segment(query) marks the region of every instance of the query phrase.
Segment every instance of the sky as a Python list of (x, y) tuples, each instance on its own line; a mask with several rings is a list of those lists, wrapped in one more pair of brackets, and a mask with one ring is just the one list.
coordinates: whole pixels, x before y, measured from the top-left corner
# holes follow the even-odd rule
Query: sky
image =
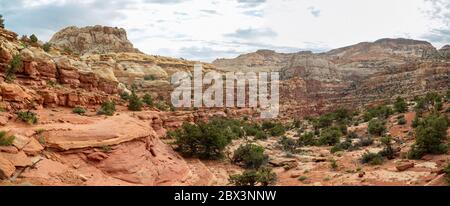
[(115, 26), (127, 29), (129, 40), (140, 50), (148, 54), (168, 56), (210, 62), (217, 58), (233, 58), (241, 54), (263, 49), (269, 49), (285, 53), (309, 50), (315, 52), (321, 52), (362, 42), (373, 41), (383, 38), (409, 38), (428, 41), (438, 48), (450, 43), (450, 0), (108, 0), (0, 0), (0, 13), (5, 20), (6, 28), (16, 32), (20, 35), (36, 34), (40, 40), (48, 41), (54, 33), (68, 26), (76, 26), (80, 27), (94, 25)]

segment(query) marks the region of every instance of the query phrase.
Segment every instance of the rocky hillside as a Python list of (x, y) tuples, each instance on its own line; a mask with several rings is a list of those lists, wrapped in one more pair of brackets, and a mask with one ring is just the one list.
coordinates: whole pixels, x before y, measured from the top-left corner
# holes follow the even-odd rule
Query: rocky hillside
[[(197, 62), (145, 54), (127, 49), (132, 45), (117, 43), (117, 48), (96, 44), (70, 48), (54, 45), (49, 47), (17, 39), (17, 34), (0, 28), (0, 185), (218, 185), (239, 184), (242, 172), (249, 166), (265, 166), (255, 175), (267, 175), (268, 184), (287, 185), (447, 185), (445, 169), (448, 164), (448, 136), (450, 129), (444, 117), (449, 114), (450, 90), (445, 94), (431, 93), (414, 101), (401, 99), (395, 104), (366, 109), (354, 107), (369, 104), (376, 104), (400, 95), (408, 97), (448, 88), (449, 59), (445, 57), (448, 47), (437, 50), (422, 42), (406, 40), (382, 40), (372, 43), (365, 43), (320, 54), (301, 52), (293, 54), (280, 54), (266, 50), (240, 56), (237, 60), (217, 60), (214, 65), (204, 64), (207, 70), (231, 70), (236, 66), (244, 70), (282, 71), (281, 92), (282, 118), (263, 122), (252, 108), (234, 109), (212, 108), (178, 110), (160, 106), (172, 89), (167, 79), (176, 71), (191, 71)], [(430, 125), (438, 145), (424, 145), (431, 148), (440, 148), (436, 156), (416, 146), (429, 132), (417, 132), (417, 125), (437, 121), (443, 124)], [(347, 105), (351, 110), (339, 110), (314, 118), (298, 118), (307, 115), (315, 115)], [(132, 85), (137, 85), (138, 95), (123, 95)], [(74, 43), (72, 34), (57, 37)], [(111, 41), (128, 42), (127, 38), (112, 37)], [(102, 48), (96, 52), (84, 53), (85, 49)], [(143, 92), (152, 94), (143, 103)], [(406, 159), (412, 150), (416, 159)], [(224, 159), (206, 159), (216, 154)], [(124, 34), (105, 29), (119, 36)], [(192, 156), (181, 156), (193, 151)], [(167, 132), (180, 128), (177, 132)], [(441, 116), (433, 117), (434, 112)]]
[(366, 42), (342, 48), (336, 49), (323, 53), (302, 52), (287, 54), (277, 53), (273, 51), (263, 50), (248, 54), (241, 55), (234, 59), (219, 59), (213, 62), (218, 70), (261, 71), (279, 71), (283, 80), (281, 90), (281, 101), (283, 113), (289, 116), (304, 115), (310, 113), (316, 113), (339, 105), (349, 107), (361, 106), (378, 101), (389, 101), (397, 96), (410, 97), (424, 93), (430, 90), (445, 90), (450, 83), (450, 60), (447, 53), (448, 45), (437, 51), (429, 42), (406, 39), (381, 39), (374, 42)]

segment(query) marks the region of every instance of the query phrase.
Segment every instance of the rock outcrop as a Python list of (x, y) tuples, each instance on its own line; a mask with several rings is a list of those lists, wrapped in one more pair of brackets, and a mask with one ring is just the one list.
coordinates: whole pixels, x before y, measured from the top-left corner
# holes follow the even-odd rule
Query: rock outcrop
[(119, 52), (140, 52), (134, 48), (132, 44), (127, 38), (126, 31), (122, 28), (102, 26), (96, 25), (98, 26), (91, 26), (80, 28), (73, 26), (65, 28), (53, 35), (53, 36), (49, 42), (54, 45), (63, 49), (69, 50), (79, 54), (91, 53), (91, 54), (95, 53), (102, 54), (100, 53)]

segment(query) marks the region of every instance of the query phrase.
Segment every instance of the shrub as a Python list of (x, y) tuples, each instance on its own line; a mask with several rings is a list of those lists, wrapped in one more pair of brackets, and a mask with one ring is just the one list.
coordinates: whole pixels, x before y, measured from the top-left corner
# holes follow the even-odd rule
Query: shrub
[(335, 159), (331, 159), (330, 162), (330, 166), (332, 170), (336, 170), (340, 167), (339, 166), (336, 160)]
[(267, 134), (263, 131), (257, 131), (256, 135), (255, 133), (255, 138), (260, 140), (264, 140), (268, 138)]
[(242, 124), (239, 120), (235, 120), (222, 118), (212, 118), (209, 123), (226, 130), (230, 134), (230, 138), (232, 139), (236, 139), (244, 136), (244, 131), (241, 127), (241, 123)]
[(274, 123), (270, 121), (264, 121), (261, 126), (262, 129), (264, 130), (268, 130), (274, 127), (275, 127), (275, 123)]
[(285, 131), (285, 130), (284, 126), (280, 123), (276, 123), (278, 124), (274, 124), (276, 125), (270, 129), (269, 130), (268, 132), (273, 136), (278, 136), (276, 137), (283, 135), (284, 135)]
[(263, 122), (261, 127), (262, 129), (263, 130), (269, 132), (267, 133), (273, 136), (279, 136), (284, 135), (285, 131), (285, 130), (284, 126), (280, 123), (276, 123), (268, 121), (264, 121), (266, 122)]
[(443, 107), (443, 105), (442, 101), (438, 100), (440, 101), (436, 101), (434, 105), (435, 112), (436, 111), (441, 111)]
[(359, 137), (356, 132), (355, 132), (351, 131), (353, 132), (348, 133), (347, 138), (348, 139), (358, 139)]
[(15, 138), (14, 136), (9, 136), (8, 138), (5, 131), (0, 131), (0, 146), (10, 146), (12, 145)]
[(377, 119), (372, 119), (374, 120), (369, 121), (368, 128), (368, 132), (369, 134), (381, 136), (385, 131), (386, 129), (383, 122)]
[(381, 165), (383, 162), (383, 157), (381, 155), (377, 153), (372, 153), (368, 152), (364, 154), (363, 154), (361, 159), (361, 163), (365, 164), (376, 165)]
[(331, 126), (333, 122), (334, 118), (332, 114), (324, 114), (326, 115), (321, 115), (317, 120), (317, 127), (319, 128), (323, 128)]
[(158, 79), (153, 75), (145, 75), (144, 78), (144, 80), (148, 81), (152, 81)]
[(256, 136), (257, 132), (264, 133), (261, 128), (257, 123), (247, 123), (243, 125), (243, 128), (246, 134), (246, 135), (251, 136)]
[(115, 104), (113, 101), (106, 101), (104, 102), (103, 102), (99, 111), (98, 110), (98, 114), (102, 115), (106, 115), (110, 116), (114, 115), (115, 111), (116, 111)]
[(192, 156), (197, 156), (201, 158), (210, 159), (220, 157), (222, 156), (222, 152), (225, 148), (231, 141), (231, 140), (235, 135), (229, 130), (224, 129), (222, 125), (201, 122), (197, 124), (184, 123), (181, 128), (177, 129), (175, 132), (175, 136), (176, 140), (175, 142), (178, 146), (177, 150), (181, 153), (185, 155)]
[(393, 113), (392, 109), (388, 106), (384, 105), (381, 105), (376, 107), (367, 109), (363, 116), (365, 122), (372, 120), (374, 118), (385, 119), (392, 115)]
[(171, 109), (171, 108), (168, 104), (163, 101), (159, 101), (155, 103), (154, 106), (156, 108), (159, 110), (164, 111), (170, 111)]
[(144, 103), (148, 106), (151, 106), (149, 107), (153, 106), (153, 99), (151, 95), (147, 93), (143, 96), (143, 101), (142, 99), (143, 103)]
[(293, 153), (296, 151), (297, 144), (295, 140), (292, 139), (285, 136), (283, 136), (278, 142), (278, 143), (284, 151), (290, 152)]
[(347, 150), (351, 147), (352, 147), (352, 141), (349, 139), (347, 139), (343, 142), (341, 142), (333, 146), (330, 150), (331, 153), (335, 153), (335, 152)]
[(7, 82), (11, 82), (15, 79), (15, 75), (17, 71), (21, 68), (23, 63), (20, 55), (15, 55), (8, 65), (6, 70), (5, 73), (5, 81)]
[(73, 50), (70, 48), (66, 46), (63, 48), (63, 52), (69, 55), (73, 54)]
[(366, 138), (361, 138), (360, 141), (359, 141), (357, 146), (360, 147), (366, 147), (372, 145), (374, 141), (372, 138), (368, 137)]
[(414, 119), (411, 124), (412, 127), (415, 128), (420, 124), (420, 122), (419, 115), (416, 114)]
[(20, 119), (24, 122), (28, 123), (29, 124), (36, 124), (38, 122), (38, 118), (36, 113), (29, 111), (19, 111), (17, 114), (19, 118)]
[(294, 128), (301, 128), (302, 126), (302, 121), (298, 119), (294, 119), (293, 123), (292, 124)]
[(105, 153), (110, 153), (112, 151), (112, 147), (109, 145), (102, 145), (100, 148), (101, 151)]
[(340, 129), (336, 127), (329, 127), (327, 128), (322, 130), (318, 142), (319, 145), (329, 145), (331, 146), (336, 144), (339, 143), (340, 139), (340, 138), (342, 135), (342, 133)]
[(380, 155), (387, 158), (388, 159), (394, 159), (395, 157), (395, 152), (393, 148), (392, 147), (392, 142), (391, 144), (392, 138), (389, 136), (385, 136), (387, 137), (382, 137), (380, 140), (384, 147), (382, 151), (379, 152)]
[(36, 35), (34, 34), (33, 33), (30, 37), (31, 44), (32, 43), (37, 43), (38, 41), (38, 39)]
[(247, 170), (242, 173), (243, 174), (231, 175), (229, 179), (230, 184), (237, 186), (254, 186), (258, 184), (262, 186), (266, 186), (271, 185), (275, 183), (277, 178), (275, 173), (269, 168), (261, 168), (258, 170)]
[(49, 52), (51, 48), (52, 44), (48, 42), (43, 45), (43, 49), (45, 52)]
[(317, 144), (317, 142), (314, 137), (314, 134), (310, 132), (308, 132), (304, 134), (299, 137), (297, 145), (298, 144), (300, 146), (313, 146)]
[(416, 140), (411, 149), (408, 155), (409, 158), (414, 159), (420, 159), (423, 155), (428, 154), (441, 154), (447, 152), (448, 146), (444, 142), (447, 138), (447, 130), (449, 123), (448, 117), (437, 114), (432, 114), (419, 123), (415, 130)]
[(399, 118), (397, 121), (398, 125), (405, 125), (407, 123), (405, 118)]
[(447, 102), (450, 102), (450, 87), (449, 87), (446, 93), (446, 98)]
[(446, 179), (450, 186), (450, 164), (448, 164), (444, 169), (444, 173), (446, 173)]
[(142, 109), (143, 104), (142, 100), (138, 97), (134, 90), (133, 89), (132, 93), (129, 98), (128, 103), (128, 109), (131, 111), (141, 111)]
[(127, 101), (130, 99), (130, 94), (127, 92), (122, 92), (120, 95), (121, 99)]
[(233, 158), (232, 158), (235, 163), (243, 163), (243, 164), (245, 168), (256, 169), (258, 168), (267, 162), (268, 158), (268, 156), (264, 154), (264, 148), (260, 146), (253, 144), (245, 144), (247, 145), (242, 145), (235, 151), (234, 152)]
[(347, 126), (344, 124), (338, 124), (337, 127), (338, 127), (342, 134), (346, 135), (348, 133)]
[(448, 113), (450, 112), (450, 108), (449, 106), (446, 110), (447, 114)]
[(403, 113), (407, 111), (408, 107), (408, 106), (404, 99), (400, 97), (397, 97), (396, 102), (395, 100), (394, 107), (395, 111), (399, 113)]
[(87, 111), (83, 108), (78, 106), (74, 108), (73, 108), (72, 112), (80, 115), (84, 115), (86, 112)]

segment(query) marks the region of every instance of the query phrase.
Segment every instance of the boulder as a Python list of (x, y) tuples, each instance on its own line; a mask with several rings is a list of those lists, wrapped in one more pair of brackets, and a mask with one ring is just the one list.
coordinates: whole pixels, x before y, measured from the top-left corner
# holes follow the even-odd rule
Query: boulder
[(17, 154), (19, 152), (17, 148), (13, 146), (0, 146), (0, 152), (15, 154)]
[(31, 140), (31, 138), (21, 135), (17, 134), (13, 136), (15, 137), (15, 138), (13, 142), (13, 145), (19, 149), (20, 150), (24, 148), (26, 144), (27, 145)]
[(94, 152), (88, 155), (87, 156), (88, 159), (90, 160), (97, 161), (101, 161), (108, 158), (108, 155), (102, 152)]
[(396, 169), (399, 171), (404, 171), (410, 168), (412, 168), (416, 165), (415, 164), (414, 162), (401, 162), (396, 165)]
[(8, 178), (12, 176), (12, 175), (15, 171), (16, 168), (15, 167), (9, 160), (4, 158), (1, 155), (0, 158), (0, 179)]
[(31, 140), (23, 149), (24, 152), (28, 155), (30, 155), (34, 156), (40, 153), (44, 148), (35, 138), (30, 138)]
[(23, 167), (32, 165), (32, 162), (23, 151), (21, 151), (15, 154), (7, 153), (0, 153), (0, 156), (8, 160), (16, 167)]

